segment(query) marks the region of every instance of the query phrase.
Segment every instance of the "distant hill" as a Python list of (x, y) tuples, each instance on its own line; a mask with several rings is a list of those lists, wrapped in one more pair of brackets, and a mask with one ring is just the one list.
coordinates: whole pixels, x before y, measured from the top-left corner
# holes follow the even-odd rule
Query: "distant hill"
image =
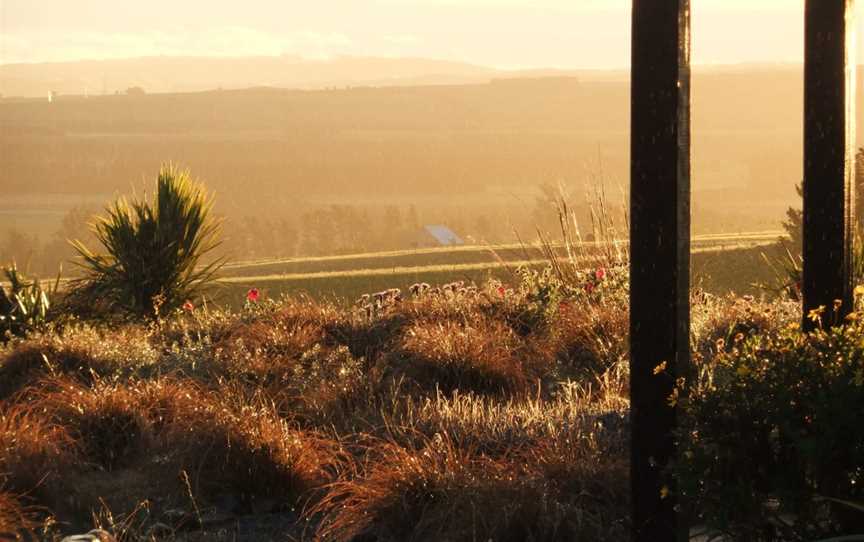
[[(420, 60), (344, 59), (316, 63), (287, 59), (212, 60), (211, 69), (189, 67), (193, 59), (145, 59), (117, 63), (133, 75), (136, 61), (143, 77), (153, 65), (189, 84), (210, 85), (215, 77), (240, 82), (273, 68), (273, 83), (304, 80), (312, 88), (316, 81), (327, 89), (254, 88), (187, 93), (155, 93), (156, 83), (130, 78), (123, 85), (139, 86), (147, 92), (88, 97), (59, 94), (52, 104), (41, 93), (38, 99), (0, 99), (0, 185), (6, 198), (58, 193), (78, 197), (125, 192), (169, 159), (188, 167), (219, 193), (222, 210), (229, 214), (292, 214), (302, 201), (310, 205), (341, 203), (478, 207), (533, 206), (538, 185), (567, 181), (581, 196), (580, 182), (592, 176), (606, 178), (615, 196), (628, 180), (630, 100), (626, 72), (497, 71), (469, 65)], [(788, 205), (796, 204), (795, 183), (801, 182), (803, 81), (801, 66), (773, 65), (696, 68), (693, 83), (693, 165), (694, 223), (704, 231), (776, 229)], [(435, 80), (435, 84), (408, 86), (410, 80)], [(444, 84), (447, 77), (464, 79), (462, 84)], [(859, 123), (864, 121), (864, 107), (859, 107)], [(0, 72), (8, 75), (13, 67), (3, 66)], [(79, 63), (97, 69), (101, 63)]]
[(150, 57), (115, 60), (93, 60), (74, 62), (0, 65), (0, 92), (4, 96), (43, 97), (53, 91), (60, 94), (91, 95), (122, 93), (132, 87), (139, 87), (150, 93), (190, 92), (219, 89), (234, 89), (265, 86), (270, 87), (308, 89), (354, 86), (449, 84), (486, 82), (496, 70), (465, 63), (415, 58), (387, 58), (341, 57), (329, 60), (307, 60), (291, 56), (222, 58), (218, 57)]

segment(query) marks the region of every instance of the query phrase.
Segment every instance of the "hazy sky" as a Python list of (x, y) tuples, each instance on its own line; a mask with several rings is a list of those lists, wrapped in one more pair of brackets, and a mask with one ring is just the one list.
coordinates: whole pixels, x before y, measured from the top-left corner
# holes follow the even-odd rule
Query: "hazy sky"
[[(457, 60), (504, 68), (547, 67), (576, 68), (615, 68), (629, 65), (629, 0), (152, 0), (0, 0), (0, 63), (52, 61), (163, 55), (237, 56), (293, 54), (315, 58), (343, 55), (416, 56)], [(803, 34), (803, 0), (693, 0), (694, 36), (694, 63), (707, 64), (772, 61), (801, 61)], [(864, 49), (859, 44), (859, 59), (864, 59)], [(859, 1), (859, 12), (864, 13), (864, 1)]]

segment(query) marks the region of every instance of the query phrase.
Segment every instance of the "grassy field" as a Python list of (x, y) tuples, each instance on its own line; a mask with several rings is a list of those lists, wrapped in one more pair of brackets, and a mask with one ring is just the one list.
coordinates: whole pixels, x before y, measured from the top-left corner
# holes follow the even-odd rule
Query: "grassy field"
[[(233, 262), (223, 268), (222, 275), (227, 277), (264, 276), (275, 274), (305, 274), (342, 271), (354, 271), (360, 269), (378, 269), (488, 263), (493, 263), (542, 259), (543, 251), (535, 245), (508, 244), (488, 246), (478, 245), (434, 248), (333, 256), (276, 260)], [(695, 250), (710, 248), (737, 248), (772, 242), (782, 235), (782, 231), (765, 231), (735, 234), (694, 236), (692, 244)], [(560, 247), (560, 255), (566, 255), (564, 248)]]
[[(315, 300), (333, 302), (341, 306), (351, 305), (362, 295), (392, 288), (408, 289), (412, 284), (425, 282), (435, 286), (457, 281), (482, 285), (492, 278), (511, 284), (518, 280), (516, 272), (520, 266), (543, 267), (547, 262), (541, 249), (535, 246), (501, 245), (497, 246), (466, 246), (279, 260), (236, 262), (226, 265), (220, 273), (221, 278), (210, 293), (210, 300), (219, 305), (236, 310), (243, 306), (246, 292), (253, 287), (259, 289), (264, 296), (275, 299), (285, 296), (307, 296)], [(757, 285), (772, 284), (776, 278), (773, 271), (765, 264), (763, 254), (777, 260), (783, 256), (776, 244), (780, 232), (756, 232), (747, 234), (699, 236), (694, 238), (691, 265), (691, 283), (715, 294), (732, 293), (758, 295), (766, 292)], [(567, 257), (563, 247), (558, 250), (561, 257)], [(585, 268), (591, 267), (592, 263), (586, 259)]]
[[(492, 247), (458, 247), (273, 261), (235, 263), (224, 267), (219, 288), (213, 292), (217, 302), (235, 308), (242, 304), (243, 294), (250, 288), (258, 288), (267, 296), (275, 298), (284, 295), (307, 295), (315, 299), (333, 300), (341, 304), (349, 304), (364, 294), (391, 288), (406, 289), (415, 283), (441, 284), (453, 281), (481, 284), (493, 278), (508, 282), (514, 282), (516, 269), (521, 266), (544, 266), (546, 261), (540, 248), (515, 245)], [(773, 245), (779, 235), (776, 231), (730, 236), (707, 236), (694, 238), (692, 259), (693, 283), (713, 293), (759, 294), (760, 289), (753, 284), (771, 283), (774, 278), (770, 269), (764, 263), (762, 254), (775, 252)]]
[[(443, 294), (433, 290), (377, 301), (363, 312), (301, 298), (251, 304), (236, 312), (191, 307), (156, 321), (103, 322), (74, 319), (0, 346), (0, 539), (57, 541), (99, 526), (121, 542), (285, 541), (334, 542), (615, 541), (629, 540), (629, 313), (626, 269), (593, 275), (593, 288), (569, 288), (562, 298), (541, 295), (554, 281), (514, 290), (491, 285)], [(864, 325), (854, 321), (847, 329), (803, 335), (796, 327), (802, 310), (796, 302), (694, 294), (692, 304), (693, 383), (673, 379), (662, 362), (653, 371), (675, 393), (684, 388), (687, 400), (679, 404), (684, 463), (673, 465), (680, 487), (688, 488), (698, 531), (735, 540), (815, 540), (861, 532), (861, 520), (840, 506), (808, 516), (803, 508), (792, 527), (777, 526), (775, 514), (763, 504), (773, 498), (788, 510), (804, 495), (832, 495), (837, 501), (858, 502), (864, 438), (858, 414), (864, 406)], [(702, 248), (693, 254), (696, 271), (728, 269), (728, 276), (741, 280), (740, 266), (757, 270), (758, 248)], [(392, 269), (364, 271), (394, 287)], [(364, 273), (333, 271), (329, 279), (352, 281)], [(462, 264), (461, 272), (484, 272), (483, 264)], [(773, 439), (785, 444), (777, 449), (764, 446)], [(794, 476), (813, 471), (822, 477)]]

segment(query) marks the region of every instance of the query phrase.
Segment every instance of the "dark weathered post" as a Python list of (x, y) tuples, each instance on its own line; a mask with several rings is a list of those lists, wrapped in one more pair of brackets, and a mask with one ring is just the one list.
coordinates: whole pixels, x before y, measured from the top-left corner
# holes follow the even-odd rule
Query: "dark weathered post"
[[(633, 0), (631, 115), (631, 410), (632, 430), (631, 471), (633, 540), (646, 541), (687, 540), (687, 526), (676, 517), (675, 485), (664, 479), (662, 471), (676, 453), (672, 433), (676, 423), (676, 408), (671, 400), (676, 377), (685, 374), (689, 361), (690, 139), (690, 0)], [(655, 368), (665, 362), (665, 371), (655, 376)]]
[[(803, 209), (803, 289), (805, 329), (811, 329), (817, 324), (807, 316), (811, 310), (825, 307), (823, 322), (827, 325), (841, 319), (852, 310), (852, 248), (854, 231), (855, 109), (855, 73), (853, 33), (854, 0), (807, 0), (805, 10), (805, 110)], [(842, 303), (836, 316), (834, 312), (835, 299)]]

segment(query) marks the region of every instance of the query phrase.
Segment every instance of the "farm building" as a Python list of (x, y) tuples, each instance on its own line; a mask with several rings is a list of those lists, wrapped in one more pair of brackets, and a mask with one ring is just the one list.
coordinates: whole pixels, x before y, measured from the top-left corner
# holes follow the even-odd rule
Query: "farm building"
[(426, 225), (420, 229), (415, 238), (413, 245), (417, 248), (427, 248), (447, 246), (457, 246), (465, 244), (464, 240), (457, 235), (449, 228), (443, 225)]

